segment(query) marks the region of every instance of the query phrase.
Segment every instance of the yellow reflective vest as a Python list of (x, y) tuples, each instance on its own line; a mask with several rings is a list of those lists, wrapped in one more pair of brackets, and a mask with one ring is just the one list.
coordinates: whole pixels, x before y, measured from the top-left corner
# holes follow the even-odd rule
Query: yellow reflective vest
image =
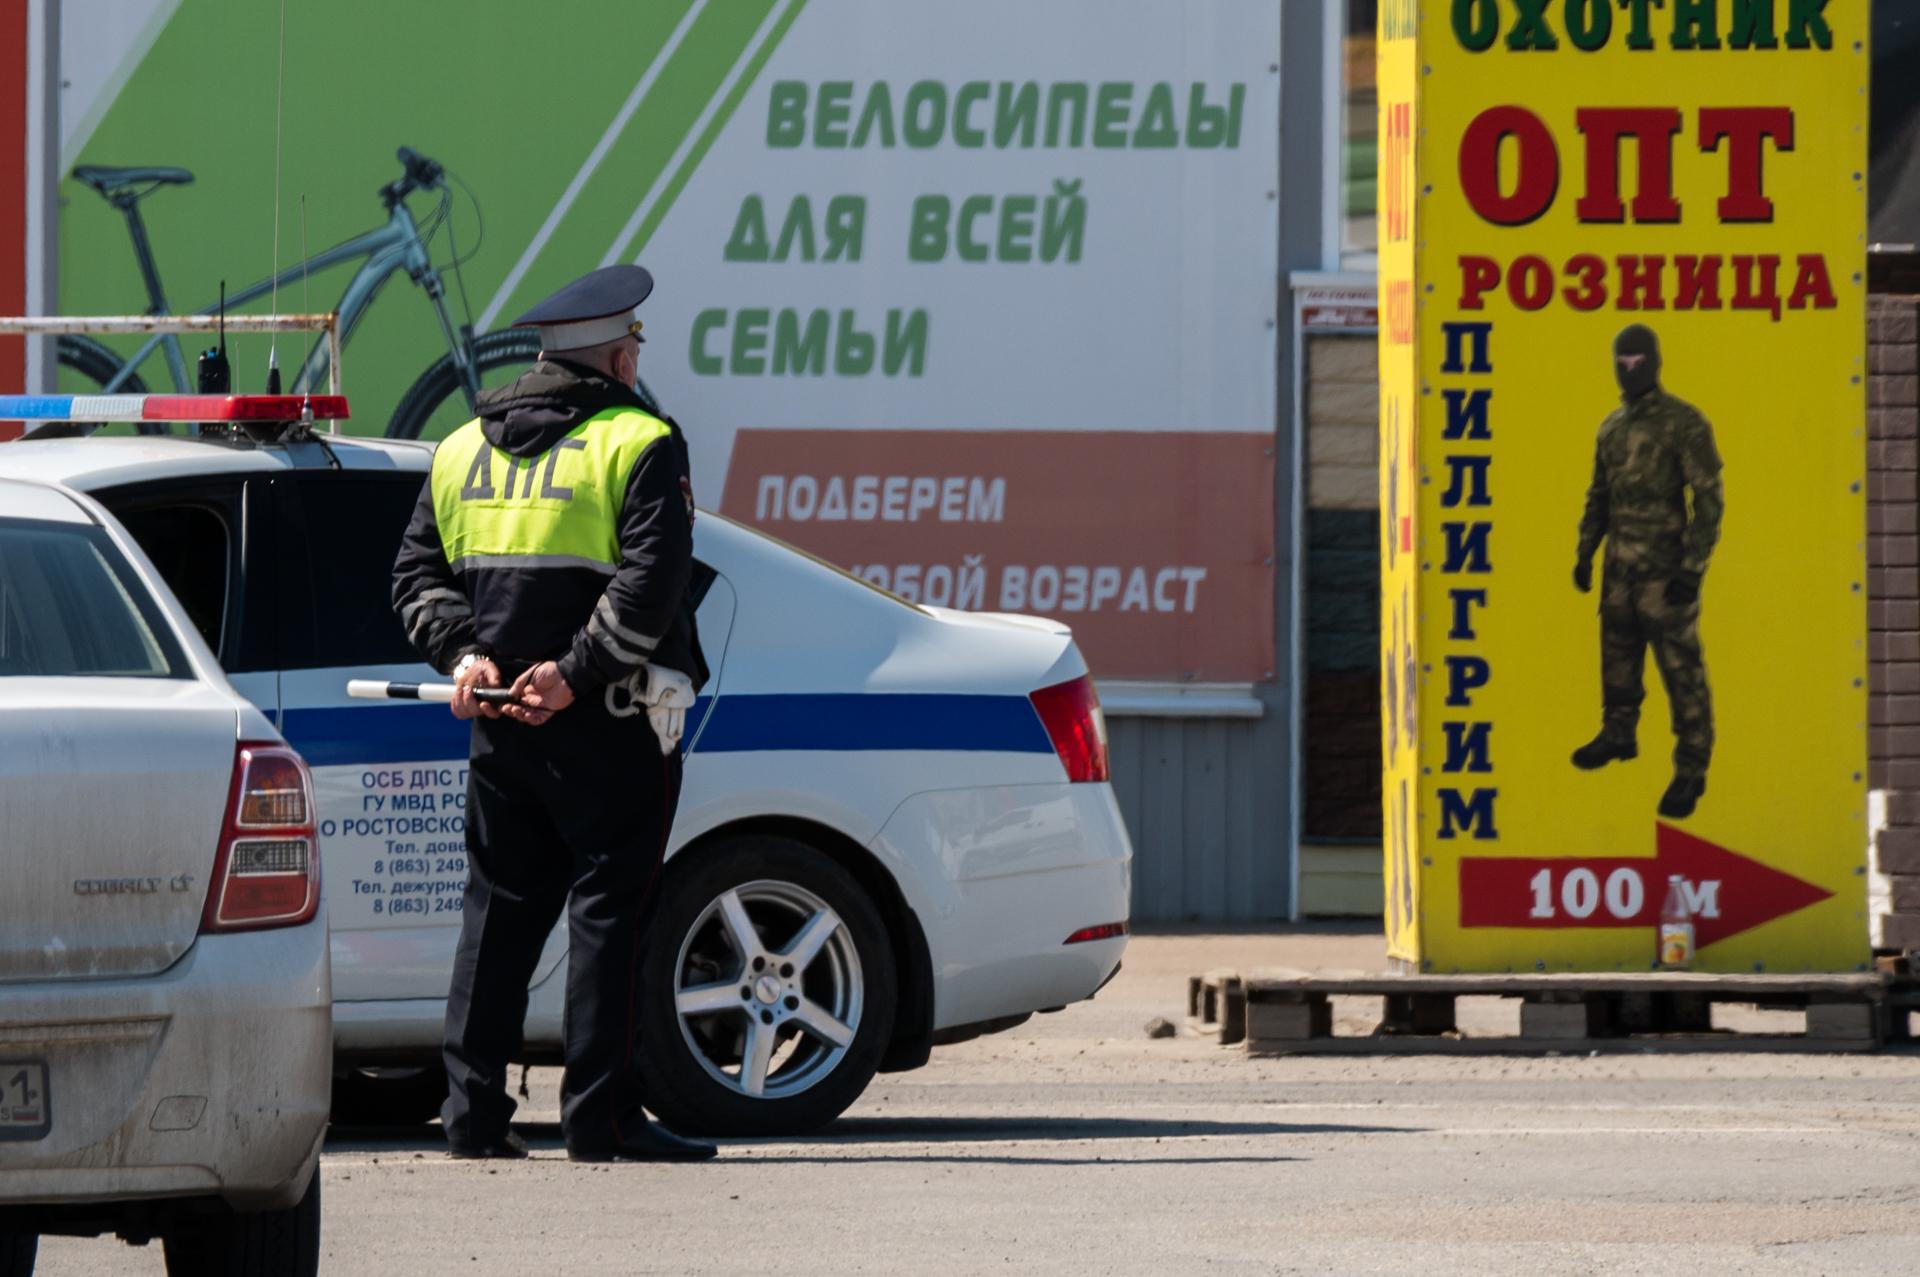
[(435, 452), (431, 478), (434, 509), (446, 560), (457, 572), (488, 567), (595, 567), (610, 574), (619, 561), (618, 524), (629, 481), (645, 450), (670, 436), (669, 426), (651, 415), (633, 408), (613, 408), (587, 418), (540, 456), (521, 460), (487, 441), (478, 418), (452, 432)]

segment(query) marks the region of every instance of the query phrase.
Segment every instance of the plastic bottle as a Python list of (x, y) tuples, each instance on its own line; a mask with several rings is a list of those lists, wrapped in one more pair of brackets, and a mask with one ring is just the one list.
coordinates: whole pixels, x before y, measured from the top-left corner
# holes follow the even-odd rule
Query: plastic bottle
[(1670, 874), (1667, 892), (1660, 913), (1658, 957), (1658, 966), (1663, 969), (1680, 970), (1690, 969), (1695, 949), (1695, 931), (1682, 877)]

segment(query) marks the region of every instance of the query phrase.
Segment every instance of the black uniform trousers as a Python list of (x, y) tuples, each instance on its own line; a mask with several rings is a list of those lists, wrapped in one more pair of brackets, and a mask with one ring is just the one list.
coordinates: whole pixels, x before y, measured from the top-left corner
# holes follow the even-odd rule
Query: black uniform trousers
[(483, 718), (474, 723), (466, 813), (469, 875), (447, 1009), (444, 1052), (451, 1091), (441, 1114), (450, 1144), (479, 1147), (504, 1137), (516, 1105), (507, 1092), (508, 1063), (521, 1047), (529, 986), (545, 941), (565, 908), (569, 927), (561, 1123), (568, 1147), (581, 1150), (606, 1149), (645, 1121), (632, 1047), (640, 1012), (640, 958), (682, 779), (679, 752), (664, 756), (644, 714), (615, 719), (598, 695), (581, 698), (540, 727)]

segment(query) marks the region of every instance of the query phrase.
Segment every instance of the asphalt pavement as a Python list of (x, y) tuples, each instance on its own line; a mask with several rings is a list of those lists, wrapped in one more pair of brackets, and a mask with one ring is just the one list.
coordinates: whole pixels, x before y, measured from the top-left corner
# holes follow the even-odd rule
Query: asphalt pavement
[[(727, 1143), (718, 1161), (690, 1167), (570, 1165), (558, 1140), (555, 1070), (534, 1070), (523, 1130), (536, 1151), (527, 1163), (452, 1163), (434, 1126), (410, 1131), (335, 1131), (323, 1156), (325, 1274), (1006, 1272), (1185, 1273), (1591, 1271), (1910, 1274), (1920, 1269), (1920, 1056), (1908, 1051), (1868, 1055), (1646, 1054), (1564, 1057), (1361, 1057), (1255, 1060), (1186, 1035), (1150, 1040), (1144, 1026), (1155, 1015), (1181, 1020), (1186, 975), (1219, 965), (1378, 968), (1379, 937), (1322, 929), (1284, 935), (1135, 937), (1122, 975), (1096, 999), (998, 1036), (938, 1051), (926, 1070), (880, 1078), (842, 1121), (811, 1139)], [(43, 1244), (40, 1271), (50, 1276), (162, 1272), (159, 1248), (54, 1238)], [(1369, 1003), (1339, 1005), (1346, 1032), (1365, 1027)]]

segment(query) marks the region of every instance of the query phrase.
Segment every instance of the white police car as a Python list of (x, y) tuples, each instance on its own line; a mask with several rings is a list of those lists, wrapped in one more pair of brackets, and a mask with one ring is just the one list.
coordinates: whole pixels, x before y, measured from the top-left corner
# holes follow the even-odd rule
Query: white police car
[[(1130, 845), (1106, 777), (1105, 728), (1086, 666), (1066, 627), (1045, 620), (915, 607), (728, 519), (703, 513), (696, 524), (696, 556), (714, 571), (697, 616), (714, 676), (687, 723), (685, 784), (652, 938), (637, 1053), (652, 1110), (679, 1130), (756, 1135), (813, 1128), (842, 1112), (878, 1071), (916, 1068), (934, 1046), (1014, 1026), (1032, 1014), (1091, 996), (1117, 970), (1127, 931)], [(58, 481), (90, 493), (120, 517), (152, 558), (240, 691), (268, 714), (313, 768), (332, 933), (337, 1121), (429, 1121), (444, 1096), (439, 1043), (465, 873), (462, 812), (468, 730), (441, 705), (349, 700), (348, 679), (433, 679), (411, 650), (389, 604), (392, 560), (431, 459), (430, 445), (342, 436), (268, 443), (160, 437), (27, 440), (0, 449), (0, 473)], [(559, 1062), (565, 926), (551, 936), (530, 990), (524, 1059)]]

